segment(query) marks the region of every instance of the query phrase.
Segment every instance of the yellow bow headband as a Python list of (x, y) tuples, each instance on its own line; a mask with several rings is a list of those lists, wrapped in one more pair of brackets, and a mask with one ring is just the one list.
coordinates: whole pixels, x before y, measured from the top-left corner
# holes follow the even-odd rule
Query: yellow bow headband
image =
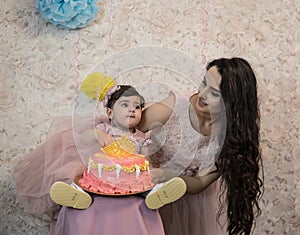
[(106, 76), (103, 74), (98, 72), (94, 72), (94, 73), (89, 74), (82, 83), (80, 87), (81, 91), (85, 93), (89, 98), (94, 99), (99, 99), (100, 101), (104, 100), (108, 90), (112, 87), (116, 85), (112, 77)]

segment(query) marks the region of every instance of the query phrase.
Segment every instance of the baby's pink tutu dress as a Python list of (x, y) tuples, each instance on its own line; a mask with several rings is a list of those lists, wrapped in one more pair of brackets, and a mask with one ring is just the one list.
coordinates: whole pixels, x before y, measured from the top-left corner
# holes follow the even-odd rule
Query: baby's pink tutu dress
[[(40, 145), (36, 149), (17, 161), (14, 168), (14, 178), (16, 186), (17, 196), (19, 203), (30, 213), (38, 215), (43, 213), (47, 213), (51, 215), (53, 219), (51, 225), (51, 234), (62, 235), (102, 234), (149, 235), (155, 234), (160, 235), (165, 234), (158, 210), (150, 210), (145, 206), (144, 198), (136, 196), (113, 197), (93, 195), (93, 202), (90, 207), (84, 210), (80, 210), (66, 207), (61, 207), (52, 202), (49, 196), (49, 191), (51, 186), (54, 182), (61, 181), (68, 183), (72, 183), (77, 176), (82, 174), (86, 166), (86, 161), (90, 155), (100, 150), (96, 140), (92, 142), (82, 151), (77, 148), (81, 145), (76, 140), (72, 126), (72, 117), (62, 117), (56, 119), (50, 127), (48, 137), (44, 144)], [(99, 119), (94, 122), (83, 122), (80, 127), (76, 127), (77, 130), (93, 130)]]

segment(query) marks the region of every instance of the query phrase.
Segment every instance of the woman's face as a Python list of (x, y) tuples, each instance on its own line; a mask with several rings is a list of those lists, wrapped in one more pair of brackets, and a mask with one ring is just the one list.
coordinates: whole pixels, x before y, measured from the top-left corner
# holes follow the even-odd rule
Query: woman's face
[(216, 66), (212, 66), (207, 72), (199, 88), (199, 92), (197, 95), (197, 99), (195, 105), (195, 109), (199, 112), (201, 112), (207, 114), (216, 114), (221, 112), (221, 106), (222, 102), (221, 101), (222, 97), (220, 92), (221, 76), (218, 71)]

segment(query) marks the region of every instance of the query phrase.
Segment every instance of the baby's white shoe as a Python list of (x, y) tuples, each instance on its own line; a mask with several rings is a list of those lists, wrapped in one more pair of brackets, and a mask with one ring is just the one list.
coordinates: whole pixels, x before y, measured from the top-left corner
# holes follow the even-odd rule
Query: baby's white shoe
[(145, 202), (148, 208), (153, 209), (157, 209), (165, 205), (173, 202), (179, 199), (185, 194), (186, 190), (186, 184), (183, 179), (179, 177), (175, 177), (170, 180), (164, 183), (158, 184), (150, 191), (146, 197)]
[(63, 206), (72, 207), (78, 209), (84, 209), (88, 208), (91, 204), (92, 203), (92, 199), (90, 195), (82, 190), (79, 186), (74, 183), (70, 185), (66, 183), (62, 182), (56, 182), (51, 186), (50, 191), (50, 198), (56, 203)]

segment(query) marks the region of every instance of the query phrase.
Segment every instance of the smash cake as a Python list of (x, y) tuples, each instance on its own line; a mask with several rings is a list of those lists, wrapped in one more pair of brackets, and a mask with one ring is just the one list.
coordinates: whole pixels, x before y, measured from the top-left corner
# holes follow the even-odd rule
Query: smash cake
[(105, 147), (101, 148), (101, 152), (95, 154), (89, 158), (87, 167), (84, 171), (82, 178), (78, 182), (81, 187), (87, 191), (99, 194), (120, 195), (133, 194), (149, 190), (153, 187), (153, 183), (151, 181), (152, 177), (149, 168), (149, 162), (144, 155), (136, 154), (136, 147), (132, 142), (129, 137), (123, 135), (111, 144)]

